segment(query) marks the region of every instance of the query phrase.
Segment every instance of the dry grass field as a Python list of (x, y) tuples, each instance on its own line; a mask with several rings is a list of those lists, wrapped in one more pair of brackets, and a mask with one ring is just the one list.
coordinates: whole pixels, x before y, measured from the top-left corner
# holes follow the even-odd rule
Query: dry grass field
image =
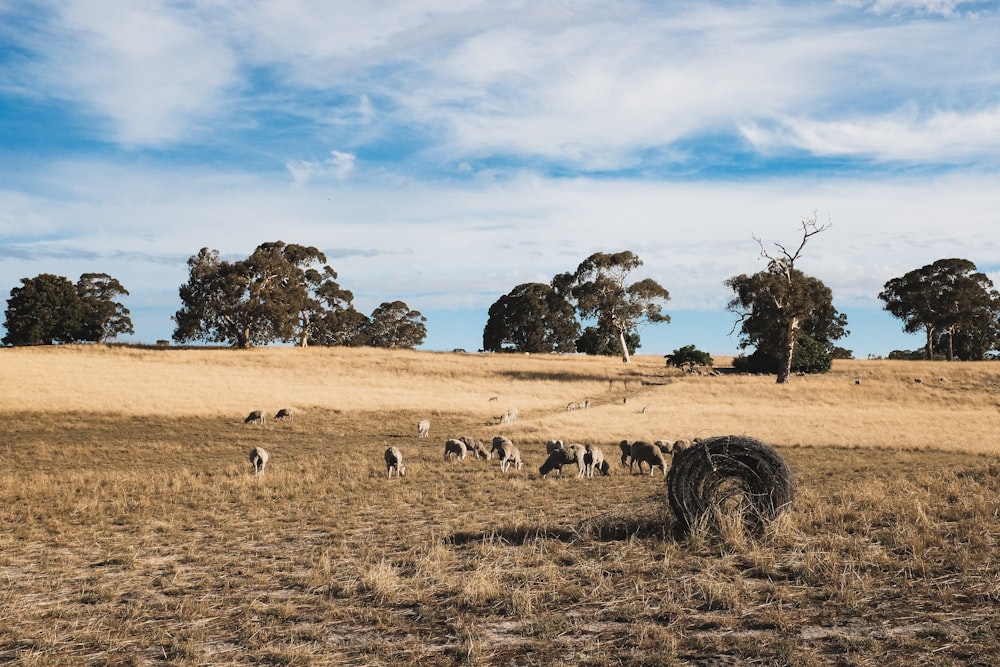
[[(27, 665), (541, 665), (1000, 665), (1000, 365), (870, 361), (836, 362), (833, 372), (777, 386), (772, 377), (685, 375), (664, 367), (662, 357), (640, 356), (628, 367), (615, 359), (315, 349), (206, 350), (67, 347), (0, 350), (0, 663)], [(675, 536), (663, 476), (631, 475), (618, 464), (618, 440), (689, 438), (728, 434), (751, 435), (775, 446), (793, 470), (798, 491), (794, 505), (759, 537), (698, 531), (683, 539)], [(614, 462), (608, 478), (539, 477), (547, 438), (599, 444)], [(444, 439), (465, 435), (486, 439), (504, 433), (520, 445), (526, 466), (501, 475), (496, 461), (444, 461)], [(389, 445), (402, 449), (407, 476), (387, 480), (381, 452)], [(242, 420), (254, 408), (272, 415), (283, 406), (295, 409), (295, 420), (253, 425)], [(248, 451), (264, 446), (272, 457), (264, 476), (251, 475)], [(430, 438), (417, 439), (416, 423), (431, 420)], [(519, 412), (513, 424), (496, 423), (509, 407)], [(590, 409), (567, 411), (566, 404), (590, 399)]]

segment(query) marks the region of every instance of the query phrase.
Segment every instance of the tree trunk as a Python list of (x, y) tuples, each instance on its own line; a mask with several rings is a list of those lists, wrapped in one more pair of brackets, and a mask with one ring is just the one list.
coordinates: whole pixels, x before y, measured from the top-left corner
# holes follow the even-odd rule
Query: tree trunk
[(947, 357), (948, 361), (954, 361), (953, 341), (953, 337), (954, 329), (949, 329), (947, 333), (948, 335), (948, 346)]
[(779, 362), (776, 381), (777, 384), (782, 384), (787, 382), (791, 374), (792, 361), (794, 356), (794, 352), (796, 336), (799, 326), (799, 322), (798, 318), (793, 318), (789, 323), (788, 327), (785, 334), (786, 338), (782, 345), (783, 355)]
[(933, 335), (934, 327), (931, 325), (925, 325), (926, 337), (926, 343), (925, 348), (926, 352), (927, 360), (932, 361), (933, 359)]
[(623, 363), (630, 363), (630, 358), (625, 337), (625, 333), (623, 329), (617, 328), (617, 334), (618, 340), (622, 354), (622, 359)]

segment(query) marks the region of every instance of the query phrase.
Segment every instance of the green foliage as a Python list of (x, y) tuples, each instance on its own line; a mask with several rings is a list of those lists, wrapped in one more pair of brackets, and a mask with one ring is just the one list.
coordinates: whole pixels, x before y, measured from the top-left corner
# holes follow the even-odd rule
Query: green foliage
[(124, 333), (134, 333), (128, 309), (114, 298), (128, 293), (117, 280), (106, 274), (83, 274), (76, 286), (65, 277), (46, 274), (21, 279), (22, 286), (13, 288), (5, 313), (7, 333), (2, 340), (5, 345), (35, 345), (77, 342), (99, 342)]
[(666, 355), (666, 365), (682, 368), (692, 366), (713, 366), (714, 361), (711, 354), (696, 349), (695, 345), (691, 344), (675, 350), (673, 353)]
[(904, 331), (911, 333), (923, 330), (925, 334), (925, 358), (933, 360), (935, 349), (945, 348), (948, 359), (983, 359), (1000, 344), (1000, 294), (993, 287), (992, 281), (969, 260), (954, 258), (939, 260), (886, 282), (883, 290), (878, 296), (884, 303), (884, 309), (903, 322)]
[[(621, 354), (620, 343), (617, 337), (610, 332), (592, 326), (586, 328), (576, 342), (576, 351), (585, 354), (603, 356), (617, 356)], [(640, 346), (640, 335), (634, 331), (625, 335), (625, 340), (628, 352), (631, 356)]]
[[(799, 373), (812, 374), (828, 372), (832, 368), (833, 352), (833, 346), (828, 343), (822, 342), (802, 334), (796, 341), (795, 350), (792, 361), (792, 370)], [(778, 358), (762, 349), (756, 349), (749, 355), (736, 357), (733, 361), (733, 369), (739, 372), (754, 373), (775, 374), (779, 371), (780, 363)]]
[(497, 300), (489, 309), (489, 317), (483, 333), (483, 349), (490, 352), (511, 351), (535, 353), (552, 352), (569, 352), (575, 349), (580, 327), (576, 319), (573, 306), (554, 288), (541, 283), (526, 283), (517, 286), (508, 294)]
[(384, 302), (378, 307), (373, 312), (366, 329), (371, 346), (390, 348), (413, 348), (423, 343), (427, 333), (425, 324), (426, 320), (419, 311), (412, 310), (403, 302), (398, 300), (391, 302)]
[(198, 340), (228, 343), (239, 348), (267, 344), (274, 341), (297, 342), (305, 347), (309, 342), (352, 337), (329, 328), (342, 323), (342, 319), (354, 325), (356, 319), (335, 317), (342, 312), (351, 309), (352, 293), (342, 289), (335, 281), (337, 274), (326, 262), (326, 256), (316, 248), (278, 242), (262, 243), (247, 260), (232, 262), (220, 259), (218, 251), (205, 248), (188, 260), (189, 281), (180, 288), (182, 307), (173, 317), (176, 324), (173, 339), (179, 342)]

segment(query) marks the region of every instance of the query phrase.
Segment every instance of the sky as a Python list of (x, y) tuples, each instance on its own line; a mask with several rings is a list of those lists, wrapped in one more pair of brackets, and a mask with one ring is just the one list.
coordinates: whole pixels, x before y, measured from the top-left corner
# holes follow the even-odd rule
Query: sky
[(137, 343), (171, 338), (188, 258), (207, 246), (231, 261), (246, 258), (261, 243), (280, 240), (319, 248), (366, 315), (384, 301), (402, 300), (428, 318), (424, 350), (480, 349), (489, 306), (522, 282), (548, 282), (596, 252), (632, 251), (645, 262), (633, 278), (654, 278), (670, 292), (670, 324), (641, 327), (641, 354), (666, 354), (687, 344), (721, 356), (739, 350), (725, 279), (766, 268), (760, 252), (798, 246), (804, 220), (815, 219), (829, 228), (809, 240), (796, 267), (831, 287), (835, 307), (848, 316), (850, 336), (838, 342), (859, 357), (921, 347), (924, 340), (882, 310), (878, 295), (886, 281), (942, 258), (965, 257), (1000, 286), (1000, 6), (995, 2), (948, 0), (589, 1), (385, 0), (377, 3), (322, 0), (172, 1), (0, 0), (0, 298), (26, 278), (50, 272), (76, 281), (83, 272), (109, 273), (125, 286)]

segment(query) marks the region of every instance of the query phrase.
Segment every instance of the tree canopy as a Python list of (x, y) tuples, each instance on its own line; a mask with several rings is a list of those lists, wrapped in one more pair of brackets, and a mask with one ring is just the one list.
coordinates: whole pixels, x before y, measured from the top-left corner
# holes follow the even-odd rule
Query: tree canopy
[(884, 302), (884, 309), (903, 322), (904, 331), (914, 333), (922, 329), (925, 334), (925, 354), (927, 359), (933, 359), (936, 346), (944, 346), (948, 359), (962, 359), (983, 359), (991, 349), (995, 349), (1000, 338), (1000, 294), (993, 287), (992, 281), (969, 260), (953, 258), (939, 260), (886, 282), (878, 297)]
[(754, 347), (757, 358), (773, 362), (779, 384), (786, 382), (790, 376), (795, 358), (796, 346), (807, 337), (810, 342), (826, 346), (832, 359), (832, 342), (846, 335), (846, 316), (836, 311), (832, 303), (832, 292), (818, 279), (806, 275), (794, 266), (807, 242), (813, 236), (829, 228), (829, 225), (818, 225), (815, 219), (802, 221), (802, 239), (794, 253), (779, 244), (780, 256), (772, 257), (761, 244), (761, 255), (768, 260), (768, 269), (751, 275), (742, 274), (728, 279), (725, 283), (735, 294), (726, 308), (740, 316), (733, 328), (740, 327), (740, 349)]
[(116, 279), (106, 274), (84, 273), (75, 286), (67, 277), (50, 274), (40, 274), (33, 278), (23, 278), (21, 287), (13, 287), (5, 314), (7, 332), (2, 342), (9, 345), (47, 345), (57, 343), (86, 342), (101, 342), (121, 334), (134, 333), (129, 310), (115, 298), (129, 294)]
[(337, 272), (325, 264), (326, 256), (316, 248), (278, 242), (261, 244), (246, 260), (231, 262), (221, 259), (218, 251), (205, 248), (188, 260), (189, 281), (180, 287), (182, 308), (173, 315), (176, 325), (173, 337), (178, 342), (198, 340), (228, 343), (239, 348), (267, 344), (274, 341), (295, 342), (304, 346), (311, 340), (333, 338), (337, 333), (328, 329), (344, 318), (331, 317), (351, 308), (352, 294), (336, 283)]
[(404, 301), (397, 300), (392, 302), (384, 302), (374, 310), (366, 328), (370, 344), (377, 347), (394, 348), (413, 348), (423, 343), (427, 333), (425, 324), (426, 320), (419, 311), (411, 310)]
[(571, 303), (551, 286), (541, 283), (526, 283), (517, 286), (509, 293), (501, 297), (490, 307), (488, 320), (483, 333), (483, 349), (490, 352), (511, 351), (532, 353), (553, 352), (572, 352), (576, 350), (576, 340), (581, 330), (575, 316), (575, 310)]

